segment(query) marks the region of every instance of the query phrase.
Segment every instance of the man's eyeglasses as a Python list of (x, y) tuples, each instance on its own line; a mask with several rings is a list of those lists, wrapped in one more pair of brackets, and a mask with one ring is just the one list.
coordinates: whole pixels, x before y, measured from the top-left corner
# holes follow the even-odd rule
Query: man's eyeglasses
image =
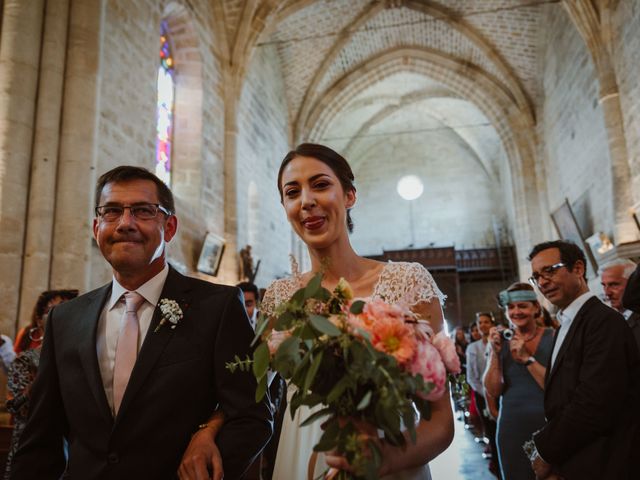
[(171, 215), (171, 212), (158, 204), (138, 204), (136, 205), (127, 206), (119, 205), (103, 205), (95, 208), (95, 215), (106, 222), (114, 222), (119, 220), (122, 216), (125, 210), (129, 209), (132, 216), (139, 220), (150, 220), (156, 218), (159, 211), (168, 216)]
[(560, 262), (550, 266), (544, 267), (538, 272), (534, 272), (531, 277), (527, 280), (534, 286), (538, 286), (539, 279), (542, 278), (546, 280), (550, 280), (560, 268), (567, 267), (564, 263)]

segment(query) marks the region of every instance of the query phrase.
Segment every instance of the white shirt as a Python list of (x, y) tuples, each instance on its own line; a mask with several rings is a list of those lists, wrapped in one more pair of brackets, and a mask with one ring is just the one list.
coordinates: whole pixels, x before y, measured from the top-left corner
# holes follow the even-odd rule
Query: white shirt
[(564, 309), (559, 311), (557, 315), (560, 325), (555, 345), (552, 353), (551, 366), (553, 366), (558, 353), (576, 315), (586, 302), (591, 298), (595, 296), (595, 294), (589, 291), (588, 291), (578, 297), (568, 306)]
[(468, 344), (466, 351), (466, 357), (467, 365), (466, 369), (467, 381), (473, 390), (485, 397), (482, 379), (487, 363), (490, 352), (490, 345), (488, 341), (485, 345), (481, 339)]
[[(112, 289), (111, 294), (102, 311), (98, 323), (96, 348), (99, 366), (103, 384), (109, 405), (113, 412), (113, 373), (115, 361), (115, 354), (118, 337), (125, 310), (125, 303), (123, 295), (127, 291), (114, 277), (112, 281)], [(162, 290), (170, 268), (166, 264), (164, 269), (154, 277), (135, 290), (146, 300), (142, 303), (137, 313), (139, 322), (138, 352), (148, 331), (156, 306), (159, 301)]]
[(622, 314), (627, 321), (628, 321), (630, 317), (634, 312), (630, 310), (626, 309), (622, 312)]

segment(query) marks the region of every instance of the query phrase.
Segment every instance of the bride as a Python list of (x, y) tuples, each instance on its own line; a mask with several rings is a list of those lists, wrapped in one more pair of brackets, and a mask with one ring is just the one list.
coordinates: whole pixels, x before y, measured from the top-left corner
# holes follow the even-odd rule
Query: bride
[[(309, 281), (316, 272), (323, 270), (322, 286), (332, 291), (342, 276), (348, 281), (357, 297), (379, 297), (390, 303), (406, 305), (422, 318), (429, 320), (435, 331), (441, 330), (443, 319), (440, 303), (444, 298), (428, 271), (418, 263), (384, 263), (358, 256), (350, 245), (349, 234), (353, 227), (349, 212), (357, 200), (353, 174), (346, 160), (328, 147), (314, 144), (302, 144), (286, 155), (280, 167), (278, 178), (278, 188), (287, 217), (296, 233), (307, 245), (311, 260), (311, 271), (299, 274), (294, 267), (293, 277), (275, 281), (267, 290), (262, 306), (263, 312), (269, 315), (274, 313), (276, 307)], [(428, 462), (446, 449), (453, 438), (453, 421), (448, 394), (432, 404), (430, 420), (421, 419), (417, 427), (417, 440), (415, 444), (408, 439), (405, 449), (382, 443), (383, 461), (379, 476), (390, 479), (422, 480), (430, 478)], [(275, 480), (298, 480), (317, 477), (329, 467), (348, 470), (349, 466), (344, 458), (336, 455), (319, 455), (316, 462), (312, 447), (321, 437), (320, 421), (302, 428), (299, 424), (308, 416), (309, 410), (301, 406), (292, 421), (289, 411), (285, 415), (273, 475)]]

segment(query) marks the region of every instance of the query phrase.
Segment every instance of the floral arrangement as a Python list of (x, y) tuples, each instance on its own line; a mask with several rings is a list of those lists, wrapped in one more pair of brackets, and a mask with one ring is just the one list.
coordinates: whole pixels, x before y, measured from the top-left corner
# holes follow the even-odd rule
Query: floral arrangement
[(154, 333), (158, 332), (161, 327), (167, 322), (171, 323), (171, 328), (175, 329), (178, 323), (183, 317), (183, 312), (181, 308), (178, 303), (174, 300), (163, 298), (159, 301), (159, 306), (162, 316), (160, 323), (155, 327)]
[(440, 398), (446, 390), (447, 372), (459, 373), (460, 366), (453, 342), (442, 333), (434, 334), (427, 321), (418, 318), (409, 310), (377, 300), (366, 301), (353, 299), (353, 293), (347, 282), (342, 278), (332, 293), (321, 286), (321, 274), (317, 274), (305, 288), (299, 290), (287, 301), (278, 306), (272, 318), (262, 318), (256, 336), (266, 340), (256, 347), (252, 361), (238, 359), (226, 366), (230, 369), (252, 369), (258, 381), (256, 400), (263, 398), (267, 388), (267, 373), (269, 369), (276, 371), (296, 389), (289, 403), (292, 417), (300, 406), (322, 406), (304, 421), (303, 426), (324, 419), (324, 433), (314, 448), (315, 452), (335, 450), (345, 456), (354, 470), (353, 474), (345, 471), (335, 472), (336, 478), (349, 479), (357, 478), (376, 479), (382, 459), (378, 436), (365, 434), (361, 425), (368, 425), (391, 445), (402, 446), (406, 445), (405, 428), (411, 441), (415, 442), (418, 417), (430, 418), (429, 402)]

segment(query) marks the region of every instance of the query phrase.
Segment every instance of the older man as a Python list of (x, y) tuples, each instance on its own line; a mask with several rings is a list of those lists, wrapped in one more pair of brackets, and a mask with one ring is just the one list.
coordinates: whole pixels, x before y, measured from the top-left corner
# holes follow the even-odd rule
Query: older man
[(600, 272), (601, 284), (608, 301), (612, 307), (624, 316), (632, 330), (637, 344), (640, 350), (640, 314), (627, 309), (623, 305), (623, 295), (627, 286), (629, 278), (636, 268), (636, 264), (632, 260), (621, 259), (606, 264), (601, 267)]
[[(218, 444), (226, 478), (239, 478), (267, 441), (271, 432), (271, 412), (267, 400), (257, 404), (254, 399), (256, 382), (250, 373), (229, 373), (224, 363), (249, 354), (253, 334), (238, 289), (184, 277), (165, 263), (165, 244), (174, 238), (178, 224), (170, 189), (148, 170), (124, 165), (101, 175), (96, 187), (93, 233), (104, 259), (112, 266), (113, 278), (107, 285), (54, 308), (49, 315), (38, 375), (33, 386), (31, 411), (14, 464), (11, 479), (20, 480), (72, 478), (85, 479), (175, 479), (187, 445), (214, 445), (212, 439)], [(181, 478), (223, 478), (216, 451), (206, 458), (201, 447), (188, 457), (196, 463), (180, 471)], [(207, 422), (218, 405), (224, 416), (224, 425), (215, 438), (220, 422)]]
[(640, 361), (637, 346), (622, 315), (602, 303), (589, 290), (586, 279), (586, 261), (583, 252), (572, 242), (556, 241), (536, 245), (530, 253), (532, 272), (530, 280), (551, 303), (559, 308), (558, 316), (561, 325), (556, 334), (550, 363), (545, 380), (545, 414), (547, 422), (533, 437), (537, 451), (532, 455), (532, 466), (540, 480), (557, 474), (566, 480), (629, 480), (638, 476), (638, 470), (634, 468), (637, 451), (638, 407)]

